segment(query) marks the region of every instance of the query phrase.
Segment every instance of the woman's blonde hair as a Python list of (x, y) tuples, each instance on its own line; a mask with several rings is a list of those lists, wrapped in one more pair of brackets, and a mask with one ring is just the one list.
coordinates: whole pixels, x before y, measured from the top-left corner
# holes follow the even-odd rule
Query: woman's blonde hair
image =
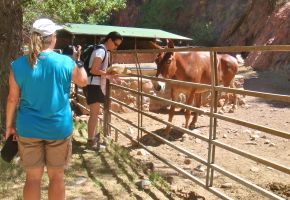
[(33, 68), (36, 63), (37, 63), (37, 58), (41, 51), (42, 51), (43, 45), (48, 44), (50, 44), (52, 40), (52, 35), (46, 36), (44, 37), (39, 34), (40, 33), (34, 32), (33, 32), (30, 39), (29, 50), (28, 56), (29, 60), (29, 62)]

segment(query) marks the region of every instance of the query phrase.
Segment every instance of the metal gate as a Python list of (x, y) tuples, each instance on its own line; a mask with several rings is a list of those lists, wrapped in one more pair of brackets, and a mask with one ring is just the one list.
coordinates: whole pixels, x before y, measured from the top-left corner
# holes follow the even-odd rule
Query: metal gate
[[(138, 90), (134, 90), (117, 84), (108, 83), (107, 94), (110, 94), (110, 89), (115, 88), (131, 92), (139, 97), (137, 108), (131, 107), (117, 99), (108, 96), (107, 103), (104, 107), (104, 132), (109, 134), (114, 129), (116, 135), (121, 134), (138, 144), (158, 159), (185, 176), (194, 182), (222, 199), (232, 199), (215, 187), (213, 187), (214, 175), (215, 171), (271, 199), (283, 199), (283, 198), (223, 168), (215, 163), (216, 153), (216, 147), (223, 149), (230, 152), (270, 167), (283, 173), (288, 177), (290, 174), (290, 170), (289, 166), (284, 166), (271, 161), (267, 158), (258, 156), (224, 143), (217, 139), (217, 120), (222, 120), (239, 125), (271, 134), (281, 138), (290, 139), (290, 133), (274, 129), (264, 126), (219, 114), (217, 113), (218, 92), (224, 92), (263, 98), (269, 100), (276, 100), (290, 103), (290, 96), (259, 92), (247, 90), (241, 90), (218, 86), (217, 79), (217, 52), (238, 52), (261, 51), (290, 51), (290, 45), (279, 45), (275, 46), (249, 46), (198, 48), (191, 47), (187, 48), (151, 50), (117, 51), (113, 53), (130, 53), (135, 55), (138, 83)], [(200, 84), (166, 79), (162, 79), (155, 77), (142, 75), (141, 69), (138, 60), (138, 53), (152, 53), (167, 52), (170, 51), (178, 52), (193, 51), (209, 51), (210, 55), (212, 71), (212, 85)], [(142, 111), (142, 97), (146, 97), (178, 106), (178, 107), (190, 110), (208, 116), (210, 125), (208, 137), (187, 129), (180, 127), (154, 116), (149, 113)], [(195, 107), (145, 93), (142, 88), (142, 78), (169, 83), (177, 85), (205, 88), (211, 91), (212, 97), (210, 111), (205, 111)], [(170, 126), (182, 132), (193, 136), (209, 144), (208, 145), (207, 160), (181, 147), (175, 145), (171, 142), (150, 131), (146, 130), (143, 126), (143, 116), (145, 116), (162, 123)], [(140, 142), (140, 138), (144, 133), (149, 134), (158, 140), (202, 164), (207, 167), (205, 182), (201, 180), (165, 158), (148, 148)], [(126, 119), (117, 113), (110, 110), (110, 101), (115, 102), (132, 110), (138, 113), (138, 123), (136, 124)], [(123, 130), (118, 129), (115, 125), (111, 123), (111, 115), (116, 117), (134, 127), (138, 129), (138, 137), (134, 138)], [(83, 98), (83, 95), (77, 94), (78, 97)]]

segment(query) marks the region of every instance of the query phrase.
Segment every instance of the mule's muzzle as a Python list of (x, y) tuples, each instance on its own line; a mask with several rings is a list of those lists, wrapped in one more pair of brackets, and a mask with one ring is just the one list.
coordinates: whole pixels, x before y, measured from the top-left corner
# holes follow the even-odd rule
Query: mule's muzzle
[(156, 91), (160, 91), (161, 90), (161, 86), (158, 84), (157, 83), (154, 87), (154, 88)]
[(159, 92), (162, 91), (166, 90), (165, 89), (165, 83), (163, 82), (157, 81), (153, 83), (154, 89)]

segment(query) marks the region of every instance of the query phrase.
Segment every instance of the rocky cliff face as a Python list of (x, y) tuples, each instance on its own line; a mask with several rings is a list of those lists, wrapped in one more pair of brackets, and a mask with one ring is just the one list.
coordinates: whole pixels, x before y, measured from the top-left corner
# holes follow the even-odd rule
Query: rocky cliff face
[[(289, 22), (290, 16), (290, 3), (288, 3), (273, 12), (268, 16), (264, 18), (263, 25), (259, 25), (259, 31), (253, 31), (249, 25), (249, 31), (253, 32), (253, 43), (250, 45), (285, 45), (289, 44), (290, 38), (289, 32), (290, 30)], [(247, 56), (246, 63), (249, 65), (251, 65), (257, 69), (263, 69), (268, 68), (290, 70), (290, 56), (289, 52), (252, 52)], [(254, 16), (248, 21), (255, 21)], [(237, 34), (236, 38), (239, 36)]]
[(113, 13), (111, 19), (111, 23), (114, 25), (125, 26), (129, 27), (134, 26), (136, 26), (137, 21), (140, 16), (139, 11), (140, 6), (147, 2), (143, 0), (127, 0), (127, 4), (126, 8), (116, 13)]
[[(250, 45), (285, 45), (289, 43), (290, 39), (290, 23), (288, 22), (290, 18), (290, 2), (286, 0), (215, 0), (214, 2), (210, 0), (176, 0), (182, 5), (175, 9), (175, 13), (166, 13), (168, 20), (175, 20), (170, 27), (160, 24), (160, 29), (166, 30), (192, 38), (199, 34), (208, 34), (212, 42), (214, 42), (213, 46)], [(246, 64), (252, 66), (257, 69), (273, 68), (274, 69), (290, 69), (290, 54), (287, 52), (244, 52)], [(134, 26), (138, 27), (142, 26), (142, 20), (151, 17), (142, 12), (142, 7), (156, 2), (149, 0), (128, 0), (126, 9), (114, 14), (112, 18), (112, 24), (124, 26)], [(169, 4), (163, 8), (168, 10)], [(174, 16), (174, 19), (169, 17), (170, 15)], [(153, 26), (149, 28), (157, 28)]]

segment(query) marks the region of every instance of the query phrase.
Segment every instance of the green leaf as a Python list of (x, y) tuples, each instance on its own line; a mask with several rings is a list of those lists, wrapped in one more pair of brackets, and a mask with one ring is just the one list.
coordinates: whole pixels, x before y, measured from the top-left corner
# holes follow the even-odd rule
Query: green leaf
[(42, 17), (46, 17), (51, 19), (56, 22), (61, 24), (70, 23), (81, 23), (102, 24), (107, 23), (111, 15), (112, 11), (117, 11), (126, 7), (126, 0), (85, 0), (87, 1), (79, 0), (68, 0), (64, 1), (56, 0), (23, 0), (22, 5), (24, 13), (23, 12), (24, 27), (28, 30), (33, 22), (38, 18)]

